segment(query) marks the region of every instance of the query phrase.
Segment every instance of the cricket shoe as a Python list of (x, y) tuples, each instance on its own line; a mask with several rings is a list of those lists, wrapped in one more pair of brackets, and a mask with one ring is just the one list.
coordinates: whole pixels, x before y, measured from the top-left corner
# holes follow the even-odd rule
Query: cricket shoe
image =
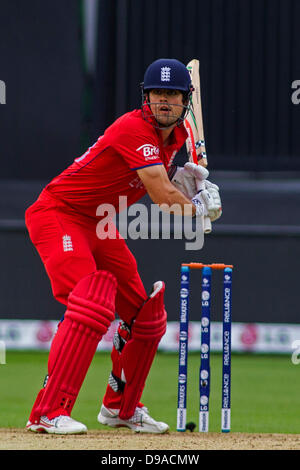
[(156, 421), (150, 416), (146, 407), (136, 407), (134, 415), (130, 418), (126, 420), (119, 419), (119, 409), (106, 408), (103, 404), (97, 418), (99, 423), (113, 427), (127, 427), (135, 432), (140, 433), (156, 433), (161, 434), (165, 433), (169, 430), (169, 426), (165, 423)]
[(48, 419), (47, 416), (42, 416), (38, 424), (34, 424), (29, 421), (27, 422), (26, 429), (35, 432), (39, 433), (60, 434), (81, 434), (87, 432), (87, 427), (83, 424), (75, 420), (68, 416), (61, 415), (52, 419)]

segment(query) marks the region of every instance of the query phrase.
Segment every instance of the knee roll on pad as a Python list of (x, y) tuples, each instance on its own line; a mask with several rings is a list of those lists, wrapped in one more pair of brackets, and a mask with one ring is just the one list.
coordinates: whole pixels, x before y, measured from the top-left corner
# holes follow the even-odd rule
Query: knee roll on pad
[(51, 346), (48, 363), (48, 373), (49, 377), (45, 388), (32, 412), (30, 421), (35, 422), (41, 415), (46, 415), (50, 418), (57, 415), (58, 408), (61, 414), (70, 414), (99, 342), (114, 319), (115, 311), (116, 279), (111, 273), (104, 271), (98, 271), (93, 274), (87, 276), (80, 281), (69, 296), (67, 310), (54, 338)]
[(160, 340), (166, 330), (167, 315), (164, 306), (164, 296), (165, 286), (162, 281), (159, 281), (154, 284), (153, 292), (140, 311), (132, 326), (131, 333), (134, 339), (144, 341)]
[[(98, 271), (97, 273), (86, 277), (78, 283), (69, 296), (67, 310), (64, 318), (68, 318), (82, 325), (84, 325), (101, 334), (105, 334), (107, 330), (114, 318), (115, 305), (116, 281), (114, 277), (111, 273), (104, 271)], [(111, 291), (114, 291), (113, 296)]]

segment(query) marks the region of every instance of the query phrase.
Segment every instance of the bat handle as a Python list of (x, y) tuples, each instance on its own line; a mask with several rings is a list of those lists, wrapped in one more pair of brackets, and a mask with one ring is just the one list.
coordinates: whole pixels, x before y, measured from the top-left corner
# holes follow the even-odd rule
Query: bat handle
[(212, 226), (210, 218), (207, 216), (205, 216), (204, 219), (203, 223), (204, 229), (204, 234), (208, 234), (212, 232)]
[[(204, 234), (208, 234), (212, 232), (212, 226), (210, 218), (208, 216), (204, 216), (203, 219), (203, 228)], [(205, 189), (205, 185), (204, 181), (201, 181), (197, 180), (197, 191), (199, 191)]]

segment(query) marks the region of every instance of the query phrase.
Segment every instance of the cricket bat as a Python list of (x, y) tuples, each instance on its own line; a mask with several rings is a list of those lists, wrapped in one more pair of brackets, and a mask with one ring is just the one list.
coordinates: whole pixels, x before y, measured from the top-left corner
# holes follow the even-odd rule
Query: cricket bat
[[(200, 79), (200, 65), (199, 60), (193, 59), (187, 64), (187, 68), (190, 74), (192, 84), (194, 89), (190, 98), (190, 111), (184, 121), (185, 127), (188, 133), (188, 137), (186, 141), (186, 147), (189, 159), (192, 162), (207, 168), (207, 159), (205, 143), (203, 122), (201, 98)], [(210, 218), (207, 216), (203, 218), (203, 228), (205, 234), (209, 234), (212, 230)], [(205, 189), (204, 182), (199, 182), (197, 189)]]

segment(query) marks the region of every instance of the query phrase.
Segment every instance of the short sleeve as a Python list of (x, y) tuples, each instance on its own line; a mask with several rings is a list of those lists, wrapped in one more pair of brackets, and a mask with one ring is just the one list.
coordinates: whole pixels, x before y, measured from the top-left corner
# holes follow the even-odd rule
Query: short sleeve
[(148, 133), (141, 125), (141, 129), (137, 128), (132, 129), (127, 126), (125, 126), (118, 134), (114, 140), (113, 145), (114, 149), (120, 154), (129, 166), (132, 171), (153, 165), (162, 165), (163, 163), (160, 156), (160, 149), (158, 140), (154, 134)]

